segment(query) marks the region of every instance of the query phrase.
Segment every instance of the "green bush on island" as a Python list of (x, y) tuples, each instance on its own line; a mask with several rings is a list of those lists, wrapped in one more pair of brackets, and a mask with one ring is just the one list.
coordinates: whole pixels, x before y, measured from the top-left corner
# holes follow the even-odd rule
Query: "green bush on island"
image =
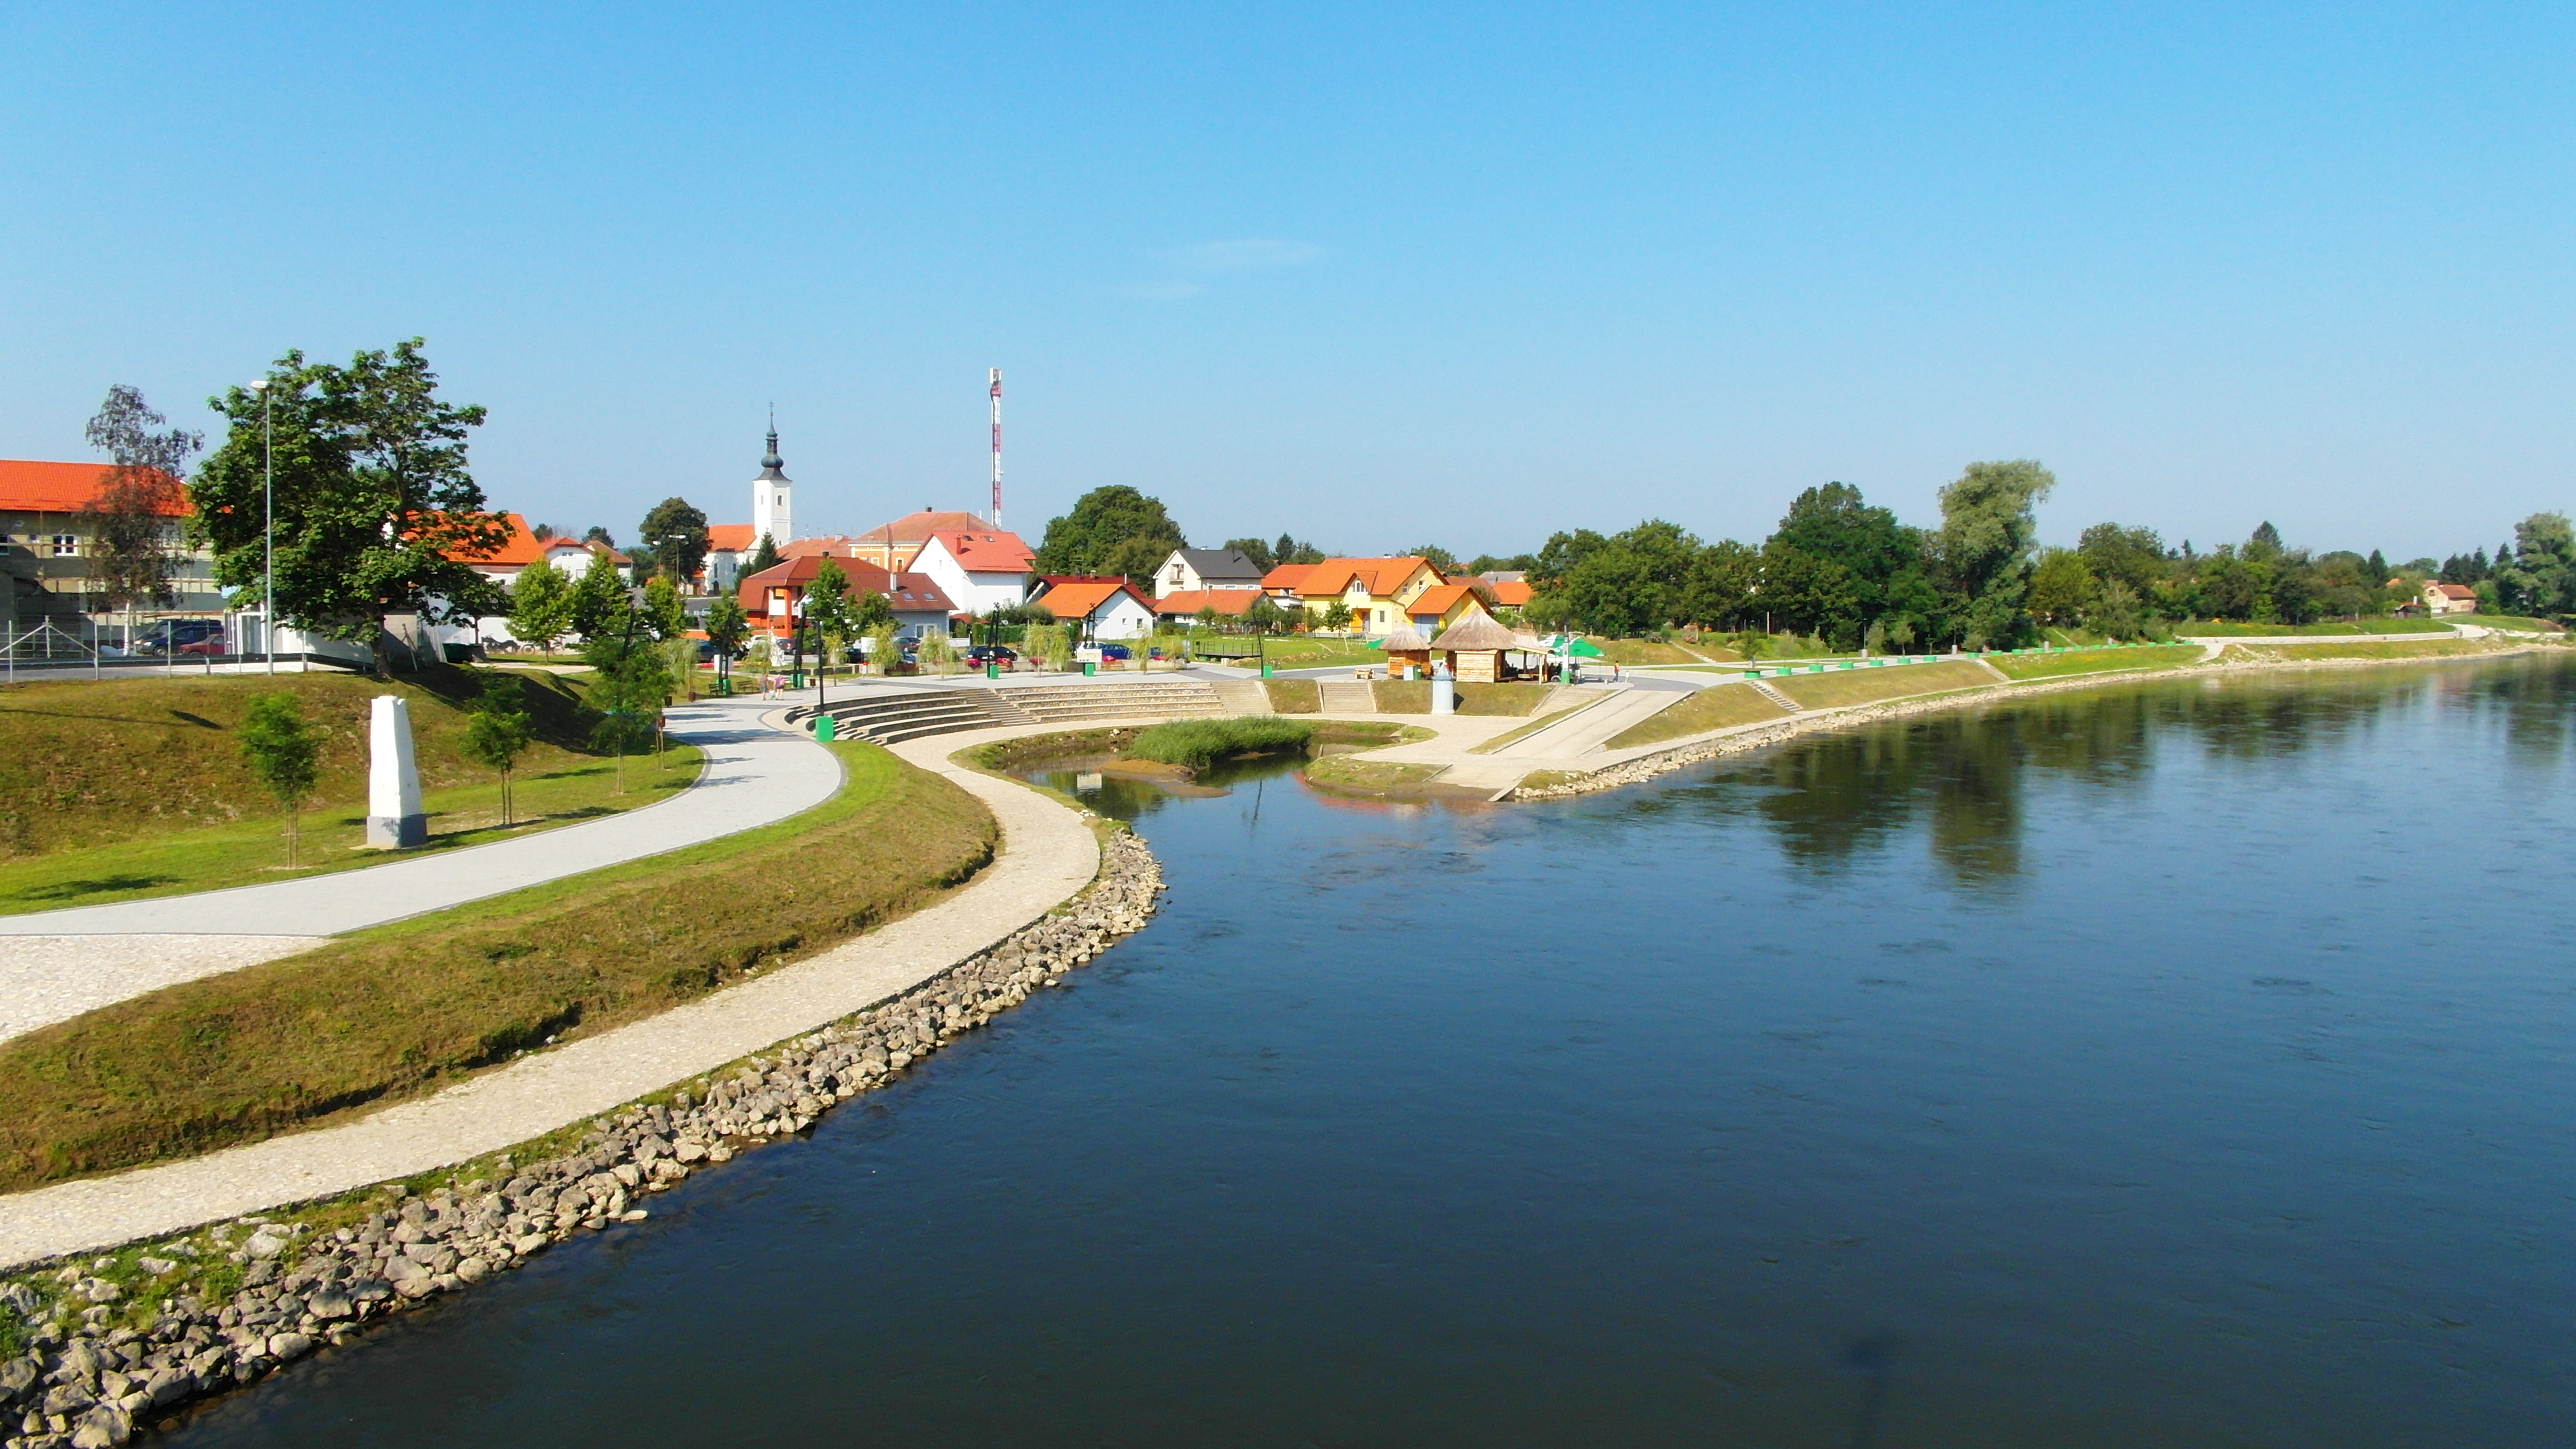
[(1315, 735), (1315, 725), (1271, 716), (1248, 716), (1235, 718), (1177, 720), (1154, 726), (1137, 736), (1125, 751), (1129, 757), (1196, 770), (1225, 759), (1303, 752)]

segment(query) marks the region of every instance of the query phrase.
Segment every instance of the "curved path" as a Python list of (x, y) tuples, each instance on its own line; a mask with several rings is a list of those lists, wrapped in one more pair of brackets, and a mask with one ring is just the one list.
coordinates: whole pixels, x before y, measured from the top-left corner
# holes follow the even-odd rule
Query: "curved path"
[[(0, 1197), (0, 1267), (181, 1231), (206, 1222), (322, 1197), (456, 1164), (585, 1119), (681, 1080), (704, 1073), (902, 993), (1034, 921), (1087, 885), (1099, 870), (1098, 841), (1082, 817), (1034, 790), (954, 765), (950, 754), (983, 741), (1064, 728), (1056, 724), (937, 736), (893, 746), (894, 753), (952, 780), (985, 803), (1002, 827), (1003, 849), (995, 864), (941, 903), (802, 961), (644, 1021), (538, 1053), (416, 1102), (397, 1104), (342, 1125), (279, 1137), (202, 1157)], [(791, 735), (772, 734), (781, 741), (824, 756)]]
[(840, 786), (836, 757), (805, 738), (764, 727), (759, 700), (701, 700), (669, 711), (671, 736), (706, 751), (706, 769), (692, 787), (651, 806), (492, 844), (422, 855), (369, 868), (233, 889), (0, 917), (0, 938), (15, 938), (0, 955), (0, 1040), (138, 994), (304, 949), (320, 939), (715, 839), (782, 819), (823, 802)]

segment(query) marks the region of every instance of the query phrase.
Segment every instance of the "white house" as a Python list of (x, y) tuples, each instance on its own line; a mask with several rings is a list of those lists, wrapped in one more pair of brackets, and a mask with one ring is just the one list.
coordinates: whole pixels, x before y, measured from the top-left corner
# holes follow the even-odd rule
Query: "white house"
[(2458, 585), (2428, 581), (2422, 588), (2422, 599), (2427, 612), (2432, 615), (2473, 614), (2478, 606), (2477, 595), (2473, 589)]
[(1175, 593), (1227, 589), (1260, 590), (1265, 571), (1241, 551), (1233, 549), (1182, 549), (1174, 550), (1154, 573), (1154, 590), (1157, 600)]
[(1082, 633), (1093, 639), (1122, 640), (1141, 638), (1152, 632), (1156, 616), (1151, 602), (1124, 578), (1100, 576), (1041, 576), (1032, 588), (1030, 603), (1044, 605), (1059, 622), (1078, 625)]
[(994, 609), (1014, 607), (1027, 599), (1032, 552), (1018, 536), (1001, 530), (957, 530), (934, 531), (912, 558), (909, 570), (932, 578), (960, 610), (980, 616)]

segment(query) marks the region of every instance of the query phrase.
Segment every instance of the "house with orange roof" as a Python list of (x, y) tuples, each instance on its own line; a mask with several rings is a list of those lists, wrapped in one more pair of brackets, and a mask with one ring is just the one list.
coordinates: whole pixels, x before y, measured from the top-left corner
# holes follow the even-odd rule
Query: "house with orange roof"
[(1523, 572), (1504, 571), (1488, 573), (1480, 576), (1489, 587), (1491, 602), (1497, 607), (1517, 609), (1526, 607), (1534, 595), (1534, 589)]
[(1033, 584), (1028, 602), (1046, 607), (1059, 622), (1077, 625), (1085, 636), (1094, 639), (1136, 639), (1151, 633), (1155, 620), (1154, 603), (1122, 576), (1040, 576)]
[[(1333, 558), (1307, 567), (1285, 587), (1306, 610), (1310, 620), (1319, 621), (1324, 611), (1337, 601), (1349, 610), (1351, 631), (1372, 637), (1382, 636), (1406, 625), (1409, 608), (1422, 593), (1445, 582), (1439, 572), (1420, 556), (1361, 558)], [(1272, 582), (1299, 565), (1272, 570), (1264, 580), (1265, 589), (1272, 588)]]
[(514, 512), (502, 514), (508, 532), (502, 544), (491, 551), (458, 557), (480, 576), (506, 586), (514, 583), (519, 573), (542, 557), (571, 578), (578, 578), (589, 569), (592, 555), (603, 554), (612, 562), (621, 580), (632, 580), (633, 562), (628, 555), (595, 541), (559, 536), (539, 540), (522, 516)]
[(2425, 610), (2429, 615), (2474, 614), (2478, 608), (2478, 600), (2474, 589), (2459, 585), (2428, 581), (2423, 585), (2421, 596)]
[(926, 507), (868, 530), (851, 540), (854, 550), (852, 557), (862, 558), (883, 568), (910, 569), (934, 535), (945, 532), (997, 534), (1001, 531), (977, 515), (968, 512), (934, 510)]
[[(83, 614), (105, 605), (95, 597), (94, 574), (99, 517), (89, 510), (99, 502), (116, 469), (109, 463), (0, 460), (0, 575), (6, 598), (0, 605), (0, 618), (33, 619)], [(220, 588), (212, 582), (212, 550), (187, 545), (181, 521), (192, 511), (182, 484), (163, 475), (164, 490), (149, 511), (167, 520), (166, 542), (178, 555), (171, 608), (198, 613), (220, 612), (224, 603)]]
[(1469, 617), (1490, 615), (1491, 587), (1479, 579), (1437, 584), (1418, 593), (1403, 609), (1408, 623), (1427, 640)]
[(1240, 621), (1253, 604), (1265, 597), (1262, 589), (1216, 588), (1209, 589), (1173, 591), (1154, 601), (1155, 611), (1160, 619), (1178, 621), (1195, 618), (1203, 609), (1213, 610), (1219, 616)]
[(712, 524), (707, 528), (708, 551), (692, 584), (697, 593), (719, 594), (733, 591), (740, 578), (742, 567), (756, 551), (758, 541), (751, 524)]
[[(898, 637), (917, 639), (928, 634), (947, 634), (955, 611), (953, 602), (929, 576), (915, 572), (891, 573), (859, 560), (834, 560), (849, 582), (853, 599), (862, 589), (884, 596), (893, 610)], [(738, 599), (754, 630), (782, 639), (794, 634), (801, 617), (804, 595), (824, 563), (824, 554), (807, 554), (744, 577), (738, 584)]]
[(1034, 552), (1016, 534), (984, 527), (965, 529), (939, 529), (916, 551), (907, 567), (935, 579), (961, 610), (980, 616), (993, 610), (1017, 606), (1027, 598)]

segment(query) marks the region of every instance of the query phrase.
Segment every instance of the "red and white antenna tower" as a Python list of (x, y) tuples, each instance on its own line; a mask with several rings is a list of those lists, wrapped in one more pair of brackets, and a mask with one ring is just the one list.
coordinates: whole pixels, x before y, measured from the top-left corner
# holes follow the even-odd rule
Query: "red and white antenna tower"
[(1003, 494), (1002, 441), (1002, 374), (1000, 368), (991, 368), (989, 372), (991, 408), (991, 524), (997, 530), (1002, 527)]

